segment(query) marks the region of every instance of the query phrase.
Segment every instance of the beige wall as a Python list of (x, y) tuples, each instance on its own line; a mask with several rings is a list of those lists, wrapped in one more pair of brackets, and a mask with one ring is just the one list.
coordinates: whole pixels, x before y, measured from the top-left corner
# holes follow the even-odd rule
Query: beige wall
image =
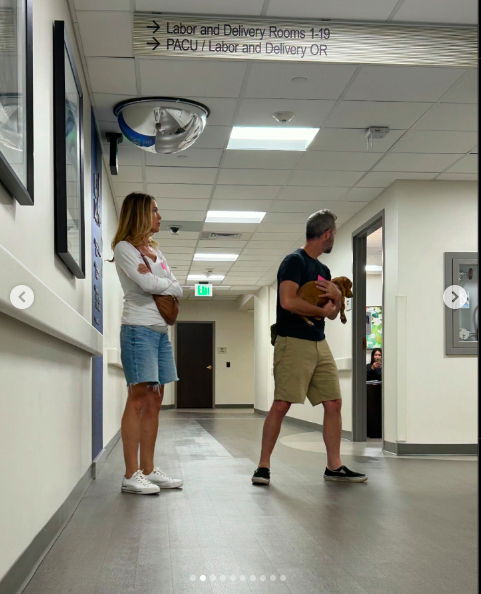
[[(204, 301), (200, 300), (182, 300), (178, 321), (215, 321), (215, 347), (227, 347), (227, 354), (221, 354), (215, 353), (215, 404), (245, 404), (254, 405), (254, 317), (252, 313), (238, 310), (239, 305), (238, 301)], [(175, 403), (172, 385), (166, 392), (164, 399), (165, 404)], [(176, 347), (174, 330), (171, 335), (174, 352)], [(231, 362), (231, 368), (226, 367), (226, 361)]]

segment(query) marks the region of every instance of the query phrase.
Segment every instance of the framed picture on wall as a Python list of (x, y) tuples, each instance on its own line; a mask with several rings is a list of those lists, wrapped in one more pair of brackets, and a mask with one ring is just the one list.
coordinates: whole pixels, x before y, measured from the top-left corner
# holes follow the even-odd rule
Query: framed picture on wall
[(84, 211), (83, 122), (83, 93), (70, 42), (63, 21), (54, 21), (54, 147), (55, 181), (55, 250), (74, 276), (81, 279), (85, 278), (85, 234)]
[(33, 0), (0, 0), (0, 181), (10, 194), (22, 205), (34, 205), (33, 113), (33, 59), (32, 8)]
[(366, 314), (370, 315), (371, 323), (371, 333), (366, 335), (366, 348), (369, 350), (377, 348), (382, 348), (382, 306), (367, 306), (366, 309)]

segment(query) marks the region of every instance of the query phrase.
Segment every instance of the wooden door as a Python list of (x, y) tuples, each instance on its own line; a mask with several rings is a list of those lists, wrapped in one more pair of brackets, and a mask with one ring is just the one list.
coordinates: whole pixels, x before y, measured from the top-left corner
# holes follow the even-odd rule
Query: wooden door
[(177, 327), (176, 345), (177, 359), (177, 367), (179, 380), (177, 384), (177, 408), (213, 408), (214, 404), (213, 394), (214, 372), (214, 339), (213, 332), (214, 326), (212, 322), (202, 322), (198, 323), (188, 322), (178, 322)]

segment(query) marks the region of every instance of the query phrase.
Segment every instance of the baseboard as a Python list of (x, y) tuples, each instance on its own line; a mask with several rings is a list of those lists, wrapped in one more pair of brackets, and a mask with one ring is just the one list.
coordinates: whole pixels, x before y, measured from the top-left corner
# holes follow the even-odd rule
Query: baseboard
[(424, 455), (478, 455), (478, 444), (419, 444), (399, 442), (392, 442), (384, 441), (384, 450), (397, 455), (407, 456)]
[[(322, 433), (323, 428), (322, 424), (306, 421), (288, 416), (284, 417), (284, 422), (310, 429), (319, 431)], [(342, 430), (341, 438), (347, 440), (352, 441), (352, 431)], [(263, 411), (255, 408), (254, 411), (259, 414), (263, 416), (267, 416), (267, 411)]]
[(121, 430), (119, 430), (102, 450), (94, 460), (92, 464), (92, 477), (94, 480), (97, 478), (109, 455), (121, 437)]
[(162, 403), (161, 408), (161, 410), (166, 410), (175, 409), (175, 405), (174, 404), (168, 405), (163, 405)]
[(237, 409), (239, 408), (244, 409), (253, 409), (255, 405), (251, 404), (216, 404), (215, 407), (217, 409)]
[(92, 480), (92, 467), (90, 466), (64, 502), (40, 531), (0, 581), (0, 594), (20, 594), (33, 576), (36, 570), (67, 524), (90, 485)]

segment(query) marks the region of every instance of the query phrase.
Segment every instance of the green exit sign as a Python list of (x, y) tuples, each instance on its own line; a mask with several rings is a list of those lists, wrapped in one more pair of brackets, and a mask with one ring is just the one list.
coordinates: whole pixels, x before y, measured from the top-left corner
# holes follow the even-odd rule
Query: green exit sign
[(213, 285), (211, 284), (196, 284), (195, 287), (195, 296), (200, 297), (212, 297), (213, 295)]

